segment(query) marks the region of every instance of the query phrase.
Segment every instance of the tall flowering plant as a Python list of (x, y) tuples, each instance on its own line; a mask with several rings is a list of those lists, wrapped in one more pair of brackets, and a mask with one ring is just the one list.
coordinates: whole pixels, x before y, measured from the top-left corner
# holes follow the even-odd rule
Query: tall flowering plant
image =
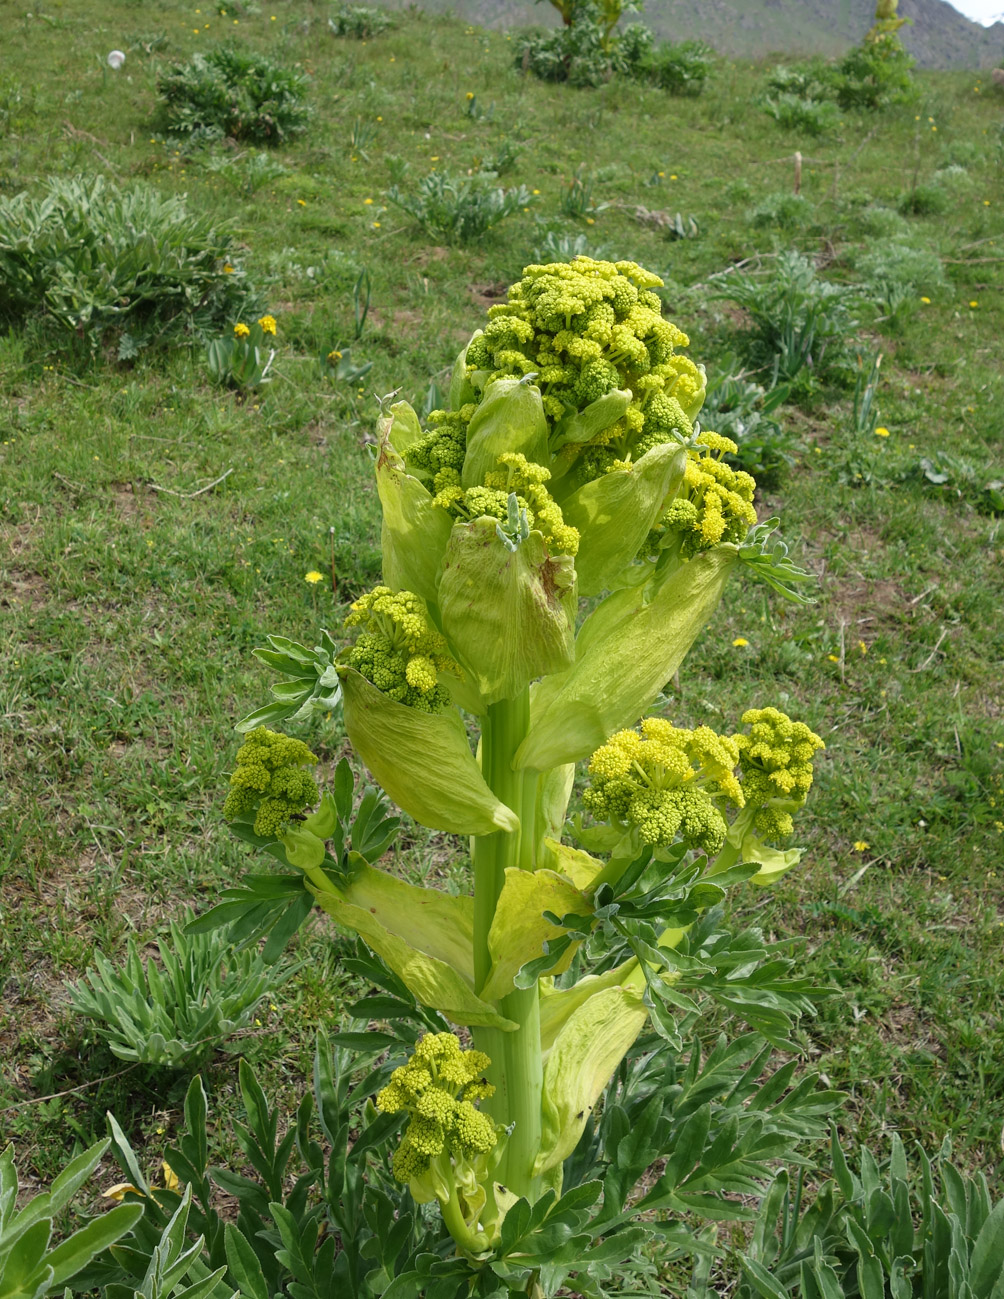
[[(697, 422), (707, 384), (682, 331), (662, 316), (658, 278), (637, 265), (580, 259), (527, 269), (455, 362), (447, 409), (431, 413), (425, 428), (407, 402), (392, 405), (380, 424), (375, 473), (382, 513), (383, 583), (352, 604), (342, 648), (326, 631), (312, 649), (273, 635), (258, 657), (283, 675), (271, 702), (247, 718), (225, 813), (236, 832), (296, 870), (299, 916), (310, 899), (366, 942), (433, 1025), (374, 1100), (403, 1126), (392, 1167), (417, 1202), (438, 1204), (460, 1259), (520, 1283), (508, 1293), (551, 1293), (569, 1269), (511, 1262), (519, 1234), (603, 1200), (583, 1241), (623, 1227), (633, 1176), (581, 1195), (566, 1180), (620, 1155), (595, 1155), (599, 1107), (609, 1128), (618, 1104), (630, 1115), (628, 1076), (650, 1078), (644, 1096), (669, 1123), (671, 1082), (627, 1061), (652, 1058), (659, 1039), (675, 1051), (709, 1005), (741, 1015), (759, 1043), (783, 1044), (810, 991), (757, 930), (726, 931), (720, 904), (736, 885), (768, 886), (799, 861), (799, 849), (783, 846), (809, 790), (820, 738), (773, 707), (751, 707), (736, 734), (678, 725), (663, 712), (662, 693), (714, 612), (729, 578), (744, 569), (794, 600), (805, 577), (754, 511), (754, 479), (727, 463), (735, 445)], [(348, 836), (352, 780), (343, 764), (329, 793), (317, 790), (309, 748), (269, 727), (341, 700), (351, 746), (389, 797), (420, 824), (470, 842), (469, 888), (458, 895), (411, 884), (375, 864), (389, 839), (373, 830)], [(731, 1128), (690, 1133), (689, 1162), (663, 1175), (642, 1206), (705, 1210), (722, 1190), (751, 1188), (767, 1146), (749, 1145), (741, 1099)], [(795, 1133), (809, 1112), (804, 1094), (776, 1130), (767, 1119), (784, 1085), (762, 1105), (756, 1131)], [(658, 1157), (669, 1138), (653, 1116), (651, 1131), (623, 1168)], [(567, 816), (578, 764), (587, 764), (582, 812)]]

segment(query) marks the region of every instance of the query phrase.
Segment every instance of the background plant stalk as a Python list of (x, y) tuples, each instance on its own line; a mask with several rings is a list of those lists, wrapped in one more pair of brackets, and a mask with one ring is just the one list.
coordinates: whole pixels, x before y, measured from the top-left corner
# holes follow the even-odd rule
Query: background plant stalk
[[(507, 868), (532, 869), (538, 772), (516, 772), (511, 762), (529, 727), (529, 692), (527, 687), (516, 698), (491, 704), (482, 719), (481, 761), (484, 778), (498, 798), (518, 814), (527, 834), (502, 832), (474, 839), (474, 967), (476, 987), (480, 989), (488, 978), (492, 962), (488, 938)], [(542, 1079), (538, 989), (536, 983), (531, 989), (513, 991), (500, 1001), (500, 1013), (520, 1026), (512, 1032), (483, 1028), (474, 1029), (475, 1045), (492, 1058), (489, 1079), (496, 1087), (495, 1095), (483, 1106), (496, 1122), (512, 1128), (495, 1178), (515, 1194), (535, 1199), (540, 1187), (532, 1168), (540, 1147)]]

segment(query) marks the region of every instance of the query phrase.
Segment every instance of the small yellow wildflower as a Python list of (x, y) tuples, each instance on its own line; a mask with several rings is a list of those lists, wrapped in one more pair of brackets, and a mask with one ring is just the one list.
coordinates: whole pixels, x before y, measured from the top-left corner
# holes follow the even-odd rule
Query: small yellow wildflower
[(854, 851), (859, 852), (864, 852), (870, 849), (870, 843), (863, 840), (857, 840), (853, 845)]
[(248, 326), (240, 322), (234, 325), (234, 333), (237, 338), (245, 338), (249, 336), (250, 330)]
[(669, 178), (674, 181), (678, 179), (678, 175), (676, 174), (671, 174)]
[(376, 229), (380, 229), (381, 227), (381, 223), (377, 221), (372, 223), (372, 228)]
[(235, 273), (235, 267), (229, 263), (225, 263), (222, 271), (226, 274), (231, 274)]
[(736, 637), (732, 643), (733, 647), (746, 647), (749, 643), (747, 639), (743, 637)]
[(991, 205), (991, 201), (989, 200), (984, 200), (982, 201), (984, 206), (989, 206)]
[(862, 640), (858, 640), (857, 645), (859, 650), (862, 655), (866, 655), (868, 651), (867, 644)]
[(309, 584), (314, 585), (323, 580), (323, 574), (316, 570), (311, 570), (305, 574), (304, 580)]
[(297, 199), (297, 204), (300, 206), (305, 207), (306, 205), (306, 201), (301, 199)]
[(586, 224), (591, 225), (595, 224), (594, 218), (588, 217), (586, 219)]
[(839, 663), (839, 657), (833, 654), (829, 654), (827, 657), (828, 661), (835, 663)]
[(342, 352), (338, 350), (333, 350), (327, 354), (327, 359), (330, 363), (334, 364), (342, 359)]
[(430, 162), (436, 162), (440, 160), (440, 155), (430, 155)]
[(364, 205), (372, 205), (374, 201), (372, 198), (368, 197), (363, 200)]
[(931, 299), (926, 296), (921, 296), (921, 302), (926, 305), (931, 305)]
[(473, 101), (475, 97), (474, 92), (467, 92), (466, 97), (467, 101)]
[(874, 429), (875, 435), (885, 438), (890, 436), (890, 433), (889, 429), (883, 426), (879, 426)]
[(969, 302), (969, 306), (972, 310), (978, 308), (979, 304), (978, 300), (972, 300)]
[(276, 320), (271, 314), (267, 314), (258, 319), (258, 323), (264, 333), (274, 336), (276, 335)]

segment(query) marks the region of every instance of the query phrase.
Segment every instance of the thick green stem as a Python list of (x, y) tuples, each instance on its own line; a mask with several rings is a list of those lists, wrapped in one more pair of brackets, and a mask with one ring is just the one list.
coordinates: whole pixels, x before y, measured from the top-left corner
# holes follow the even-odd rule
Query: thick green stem
[[(511, 762), (529, 727), (529, 698), (526, 690), (518, 698), (490, 705), (482, 721), (482, 768), (485, 779), (497, 797), (519, 815), (527, 834), (501, 832), (474, 840), (474, 970), (477, 989), (483, 987), (492, 966), (488, 937), (507, 868), (532, 869), (537, 773), (515, 772)], [(496, 1121), (512, 1129), (495, 1177), (514, 1193), (534, 1199), (538, 1191), (532, 1167), (540, 1146), (542, 1077), (538, 990), (534, 988), (513, 991), (500, 1002), (500, 1012), (520, 1026), (510, 1033), (488, 1028), (474, 1030), (475, 1045), (489, 1055), (493, 1063), (488, 1074), (497, 1091), (484, 1107)]]

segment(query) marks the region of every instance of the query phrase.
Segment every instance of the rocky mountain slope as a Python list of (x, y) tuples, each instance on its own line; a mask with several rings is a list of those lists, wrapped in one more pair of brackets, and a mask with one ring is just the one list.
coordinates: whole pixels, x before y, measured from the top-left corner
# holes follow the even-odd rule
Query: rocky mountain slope
[[(647, 0), (642, 18), (662, 39), (704, 38), (726, 57), (762, 58), (773, 53), (837, 55), (859, 39), (871, 24), (875, 0)], [(945, 0), (901, 0), (900, 14), (913, 20), (903, 31), (903, 41), (924, 68), (985, 67), (1004, 63), (1004, 23), (999, 22), (986, 29), (964, 17)], [(553, 25), (557, 19), (550, 5), (529, 0), (420, 0), (422, 7), (441, 12), (455, 12), (461, 19), (492, 27)]]

